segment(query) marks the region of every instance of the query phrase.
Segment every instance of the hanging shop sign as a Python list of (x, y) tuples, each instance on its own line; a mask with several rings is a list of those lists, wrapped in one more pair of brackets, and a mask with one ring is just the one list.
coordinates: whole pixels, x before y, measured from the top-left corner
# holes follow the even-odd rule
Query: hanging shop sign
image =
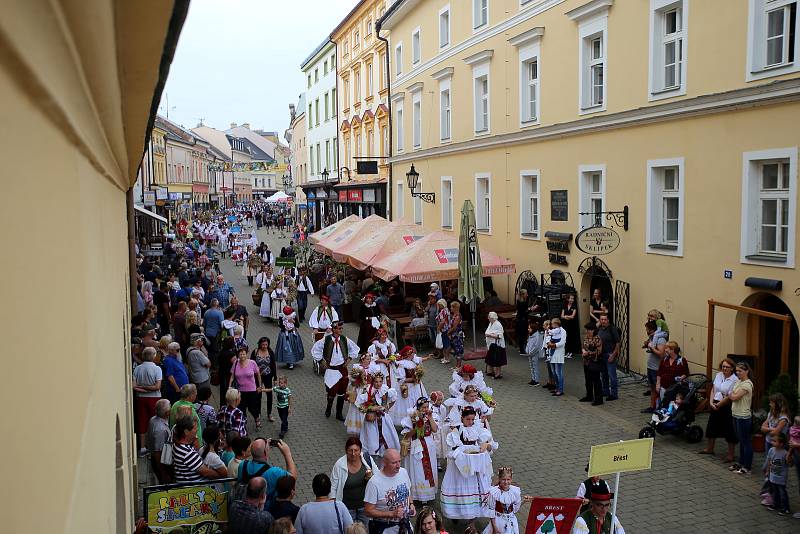
[(551, 221), (568, 221), (568, 190), (551, 190)]
[(545, 234), (549, 262), (554, 264), (566, 266), (568, 265), (567, 257), (562, 254), (570, 252), (570, 243), (572, 239), (572, 233), (567, 233), (547, 231)]
[(346, 190), (342, 190), (338, 192), (338, 198), (339, 202), (346, 202), (347, 200), (347, 192)]
[(242, 171), (259, 171), (278, 170), (278, 166), (265, 162), (256, 161), (254, 162), (233, 162), (227, 161), (229, 162), (208, 164), (208, 170), (213, 171), (233, 172)]
[(362, 194), (361, 190), (349, 190), (348, 193), (348, 198), (350, 201), (357, 202), (361, 202), (362, 198)]
[(603, 255), (608, 254), (616, 250), (620, 244), (620, 236), (613, 228), (601, 226), (593, 226), (579, 231), (575, 239), (575, 243), (578, 249), (588, 254), (595, 255)]
[(168, 189), (163, 187), (160, 187), (155, 190), (156, 194), (156, 199), (159, 200), (168, 200)]
[(363, 201), (366, 202), (376, 202), (376, 194), (374, 189), (364, 189), (363, 192)]
[(156, 206), (156, 191), (143, 191), (143, 202), (145, 206)]

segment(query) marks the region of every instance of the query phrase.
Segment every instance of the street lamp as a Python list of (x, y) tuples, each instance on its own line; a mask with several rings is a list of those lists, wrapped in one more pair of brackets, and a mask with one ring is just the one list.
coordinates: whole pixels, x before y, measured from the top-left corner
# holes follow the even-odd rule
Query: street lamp
[(432, 192), (428, 193), (415, 192), (416, 189), (419, 183), (419, 174), (412, 163), (410, 171), (406, 174), (407, 182), (412, 198), (418, 197), (427, 203), (431, 203), (435, 204), (435, 193)]

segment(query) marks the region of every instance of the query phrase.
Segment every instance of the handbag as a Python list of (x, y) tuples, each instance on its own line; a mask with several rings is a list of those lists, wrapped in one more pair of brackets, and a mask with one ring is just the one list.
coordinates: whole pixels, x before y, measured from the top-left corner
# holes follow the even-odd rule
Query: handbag
[(174, 425), (170, 430), (169, 436), (168, 437), (162, 448), (160, 460), (160, 463), (164, 465), (172, 465), (174, 456), (173, 451), (173, 441)]
[(232, 372), (232, 380), (231, 387), (238, 390), (239, 389), (239, 385), (236, 376), (235, 371), (236, 373), (236, 367), (238, 363), (238, 361), (234, 363), (234, 366)]
[(444, 349), (443, 345), (442, 332), (437, 332), (435, 340), (435, 348), (438, 349)]

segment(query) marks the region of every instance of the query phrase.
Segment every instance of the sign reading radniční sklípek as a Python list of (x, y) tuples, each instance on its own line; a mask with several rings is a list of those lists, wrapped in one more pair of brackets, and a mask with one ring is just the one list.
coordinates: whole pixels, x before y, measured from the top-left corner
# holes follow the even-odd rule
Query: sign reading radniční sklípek
[(611, 253), (619, 247), (620, 243), (620, 236), (613, 228), (602, 226), (592, 226), (582, 230), (575, 236), (575, 244), (579, 250), (592, 255), (603, 255)]

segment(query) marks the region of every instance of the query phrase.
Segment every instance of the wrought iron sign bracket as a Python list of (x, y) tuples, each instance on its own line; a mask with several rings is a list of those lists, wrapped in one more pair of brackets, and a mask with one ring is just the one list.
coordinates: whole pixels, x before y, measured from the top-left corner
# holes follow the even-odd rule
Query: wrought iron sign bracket
[(599, 215), (604, 215), (604, 219), (607, 221), (611, 221), (616, 226), (622, 228), (627, 232), (629, 228), (629, 208), (627, 205), (620, 211), (612, 211), (590, 212), (579, 212), (579, 215), (590, 215), (594, 216)]
[(412, 197), (417, 197), (421, 198), (424, 202), (428, 203), (435, 204), (435, 193), (432, 192), (428, 193), (420, 192), (416, 192), (412, 191), (411, 194)]

